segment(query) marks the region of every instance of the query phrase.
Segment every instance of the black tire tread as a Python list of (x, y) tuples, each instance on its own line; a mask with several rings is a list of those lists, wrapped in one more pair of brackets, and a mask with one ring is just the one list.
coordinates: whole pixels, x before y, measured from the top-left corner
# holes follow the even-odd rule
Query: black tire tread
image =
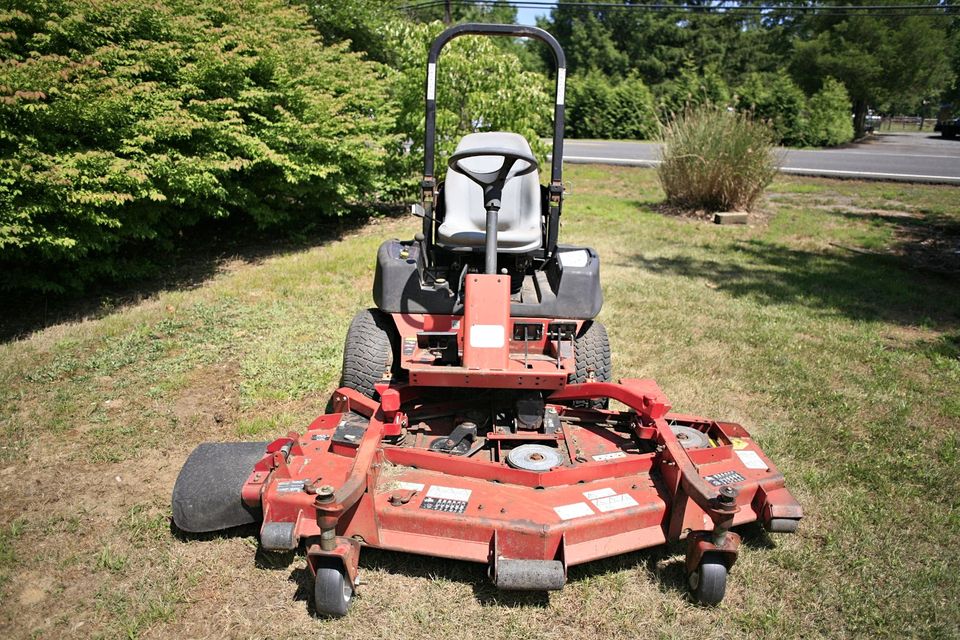
[[(574, 346), (576, 371), (568, 377), (568, 383), (575, 384), (587, 382), (590, 370), (594, 370), (594, 377), (596, 382), (608, 382), (612, 380), (612, 374), (611, 353), (609, 341), (605, 328), (600, 322), (589, 321), (584, 323), (575, 340)], [(574, 401), (571, 406), (585, 408), (607, 408), (608, 399), (594, 401)]]
[(377, 309), (365, 309), (356, 314), (349, 327), (345, 341), (341, 381), (341, 385), (351, 388), (371, 398), (375, 398), (377, 394), (374, 385), (382, 380), (386, 371), (394, 371), (397, 359), (395, 356), (399, 340), (392, 319), (385, 313)]
[(317, 567), (314, 585), (314, 608), (319, 616), (336, 618), (346, 616), (353, 600), (353, 594), (347, 602), (343, 599), (342, 590), (348, 579), (343, 570), (337, 567), (321, 565)]
[(709, 606), (718, 605), (722, 600), (725, 594), (728, 570), (722, 559), (712, 554), (705, 554), (698, 569), (700, 576), (699, 583), (693, 594), (698, 603)]

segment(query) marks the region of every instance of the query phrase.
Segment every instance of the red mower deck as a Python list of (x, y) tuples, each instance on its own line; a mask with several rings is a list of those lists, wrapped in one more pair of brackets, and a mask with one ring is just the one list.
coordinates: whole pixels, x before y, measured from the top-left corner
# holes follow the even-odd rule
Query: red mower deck
[[(318, 417), (303, 435), (291, 434), (272, 443), (242, 489), (246, 504), (263, 508), (262, 545), (273, 550), (294, 550), (303, 538), (313, 540), (306, 550), (312, 570), (336, 560), (355, 584), (361, 545), (490, 564), (493, 583), (510, 589), (556, 589), (563, 586), (568, 566), (686, 538), (690, 541), (686, 565), (695, 569), (705, 554), (717, 556), (727, 570), (736, 561), (740, 538), (729, 527), (759, 521), (770, 531), (791, 531), (802, 514), (776, 468), (740, 425), (669, 412), (670, 405), (652, 380), (625, 380), (620, 382), (571, 385), (547, 398), (545, 415), (557, 418), (544, 432), (494, 428), (484, 437), (452, 443), (456, 416), (470, 415), (470, 405), (422, 401), (412, 398), (396, 403), (415, 388), (383, 388), (384, 403), (377, 403), (344, 387), (335, 395), (338, 412)], [(573, 409), (561, 402), (601, 396), (618, 400), (629, 408), (624, 411)], [(508, 460), (510, 451), (536, 444), (530, 466), (542, 459), (544, 470), (515, 469)]]

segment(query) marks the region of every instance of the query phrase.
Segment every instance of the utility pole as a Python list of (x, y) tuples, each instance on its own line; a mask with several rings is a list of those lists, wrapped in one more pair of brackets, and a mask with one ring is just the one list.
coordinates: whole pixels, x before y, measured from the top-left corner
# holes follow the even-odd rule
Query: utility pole
[(445, 11), (444, 24), (450, 25), (452, 21), (451, 12), (451, 0), (445, 0)]

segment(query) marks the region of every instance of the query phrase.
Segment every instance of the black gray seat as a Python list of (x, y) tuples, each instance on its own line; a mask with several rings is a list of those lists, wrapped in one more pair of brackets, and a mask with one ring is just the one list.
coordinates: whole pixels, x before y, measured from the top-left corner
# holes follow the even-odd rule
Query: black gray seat
[[(516, 176), (523, 168), (519, 162), (504, 184), (497, 226), (497, 253), (528, 253), (541, 248), (543, 239), (540, 183), (537, 170)], [(437, 231), (437, 245), (450, 250), (470, 250), (484, 247), (486, 214), (483, 189), (480, 185), (455, 169), (451, 169), (447, 175), (444, 187), (445, 218)], [(465, 135), (458, 144), (455, 154), (473, 150), (499, 149), (516, 152), (522, 155), (532, 156), (529, 144), (521, 135), (508, 132), (483, 132)], [(494, 155), (486, 156), (481, 155), (469, 159), (470, 164), (483, 170), (496, 171), (503, 161), (502, 157)]]

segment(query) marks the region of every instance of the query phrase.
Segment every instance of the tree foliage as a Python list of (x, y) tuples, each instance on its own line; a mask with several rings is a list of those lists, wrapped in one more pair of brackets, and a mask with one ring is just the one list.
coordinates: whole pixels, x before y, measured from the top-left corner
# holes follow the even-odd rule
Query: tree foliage
[(145, 249), (162, 248), (186, 228), (209, 219), (243, 214), (261, 226), (342, 213), (347, 202), (376, 198), (394, 118), (381, 82), (382, 69), (339, 46), (321, 46), (303, 11), (279, 0), (182, 0), (136, 3), (119, 0), (30, 0), (5, 4), (0, 16), (0, 256), (3, 287), (74, 288), (93, 278), (136, 276), (148, 267)]
[[(781, 73), (754, 73), (747, 76), (744, 82), (737, 90), (737, 104), (740, 109), (751, 113), (753, 117), (765, 121), (770, 125), (777, 141), (789, 145), (802, 145), (806, 143), (807, 121), (807, 100), (805, 94), (788, 75)], [(844, 107), (844, 112), (849, 118), (849, 104)]]
[(845, 86), (840, 82), (833, 78), (828, 77), (819, 91), (811, 97), (809, 101), (805, 140), (808, 144), (816, 146), (835, 146), (848, 142), (853, 138), (854, 132), (852, 120), (850, 116), (850, 98)]
[(686, 65), (675, 78), (665, 81), (656, 87), (658, 110), (662, 120), (669, 120), (693, 107), (707, 104), (718, 105), (727, 105), (731, 99), (731, 93), (729, 87), (715, 66), (708, 66), (699, 71), (692, 65)]
[[(517, 55), (499, 47), (494, 39), (474, 36), (461, 36), (449, 42), (441, 53), (437, 66), (436, 165), (438, 175), (445, 173), (447, 159), (463, 135), (478, 131), (508, 130), (521, 134), (528, 140), (541, 162), (545, 161), (546, 149), (540, 141), (540, 132), (547, 128), (552, 116), (551, 86), (543, 75), (524, 70)], [(395, 175), (403, 181), (396, 186), (401, 191), (415, 184), (409, 177), (422, 166), (424, 134), (424, 79), (429, 45), (445, 26), (438, 22), (426, 24), (396, 21), (387, 26), (384, 37), (396, 45), (396, 73), (391, 91), (398, 109), (396, 132), (402, 139), (396, 157)]]
[(843, 83), (852, 99), (856, 134), (863, 135), (868, 106), (878, 108), (894, 103), (915, 108), (925, 99), (940, 93), (948, 87), (953, 78), (949, 57), (950, 49), (945, 29), (934, 18), (917, 16), (894, 18), (860, 14), (852, 16), (814, 16), (807, 21), (803, 36), (795, 40), (795, 51), (789, 67), (797, 80), (809, 93), (818, 90), (828, 76)]
[(652, 93), (639, 77), (631, 76), (614, 84), (607, 77), (596, 71), (590, 71), (585, 76), (572, 76), (568, 84), (566, 106), (567, 135), (580, 138), (602, 138), (648, 139), (658, 134), (658, 125)]
[[(960, 58), (960, 19), (952, 8), (932, 0), (920, 0), (916, 3), (942, 7), (942, 15), (910, 16), (886, 15), (881, 11), (865, 11), (854, 14), (826, 11), (797, 11), (780, 5), (796, 2), (765, 2), (764, 12), (710, 12), (719, 3), (704, 1), (664, 0), (658, 10), (617, 10), (595, 5), (578, 6), (578, 0), (572, 0), (554, 9), (542, 25), (556, 35), (566, 50), (573, 75), (596, 71), (615, 81), (635, 72), (655, 94), (661, 118), (681, 112), (688, 106), (705, 102), (701, 97), (710, 86), (746, 87), (758, 94), (765, 93), (752, 84), (757, 77), (774, 78), (780, 85), (767, 91), (789, 99), (780, 106), (793, 109), (819, 92), (829, 76), (843, 84), (850, 96), (860, 135), (867, 108), (918, 110), (923, 103), (933, 103), (953, 86)], [(799, 110), (766, 114), (785, 141), (800, 140), (790, 123), (804, 116)], [(802, 89), (802, 100), (782, 82), (788, 77)], [(671, 5), (703, 5), (703, 11), (670, 10)], [(892, 0), (871, 0), (874, 4), (896, 6)], [(759, 3), (745, 0), (723, 5), (754, 5)], [(715, 91), (709, 101), (719, 103)], [(765, 106), (777, 108), (776, 99)], [(809, 2), (811, 9), (821, 3)]]
[[(343, 213), (357, 203), (397, 198), (414, 190), (423, 150), (423, 82), (428, 45), (442, 28), (443, 6), (408, 8), (379, 1), (187, 0), (0, 0), (0, 287), (75, 288), (94, 278), (137, 276), (150, 266), (150, 255), (166, 250), (187, 230), (209, 220), (244, 219), (263, 227)], [(558, 5), (542, 25), (558, 37), (568, 56), (567, 132), (574, 136), (643, 138), (655, 135), (660, 123), (702, 104), (721, 110), (731, 105), (769, 123), (775, 137), (788, 144), (839, 144), (851, 138), (851, 103), (861, 129), (866, 108), (909, 108), (936, 103), (941, 91), (954, 91), (960, 62), (960, 23), (953, 12), (938, 18), (789, 11), (775, 1), (763, 12), (737, 14), (671, 9), (690, 0), (665, 0), (658, 11), (617, 11), (601, 6)], [(452, 41), (440, 58), (438, 83), (438, 171), (463, 133), (504, 128), (524, 134), (543, 160), (546, 150), (538, 139), (550, 130), (552, 61), (541, 43), (525, 46), (516, 40), (467, 37)], [(513, 22), (517, 11), (502, 0), (474, 5), (451, 3), (453, 21)]]

